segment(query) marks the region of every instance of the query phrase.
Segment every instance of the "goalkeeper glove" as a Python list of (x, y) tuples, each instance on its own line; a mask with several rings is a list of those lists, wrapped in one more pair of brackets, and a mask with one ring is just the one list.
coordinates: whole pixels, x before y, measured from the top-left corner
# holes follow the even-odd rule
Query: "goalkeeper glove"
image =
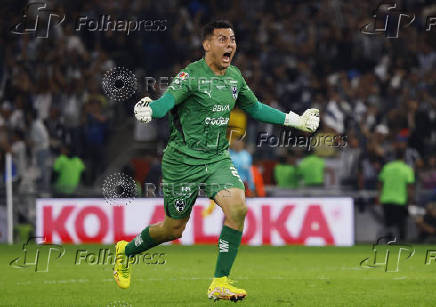
[(149, 106), (149, 103), (153, 101), (149, 98), (149, 97), (145, 97), (135, 104), (134, 109), (134, 113), (137, 120), (144, 123), (148, 123), (151, 121), (152, 117), (152, 110)]
[(312, 132), (316, 131), (319, 125), (319, 109), (307, 109), (301, 116), (291, 111), (287, 114), (285, 119), (284, 126), (291, 126), (296, 128), (305, 132)]

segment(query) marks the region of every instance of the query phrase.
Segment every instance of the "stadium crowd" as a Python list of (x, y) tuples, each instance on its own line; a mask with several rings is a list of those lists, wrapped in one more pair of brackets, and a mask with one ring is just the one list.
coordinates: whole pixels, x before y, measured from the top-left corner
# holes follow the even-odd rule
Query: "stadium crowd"
[[(0, 50), (0, 145), (2, 149), (0, 166), (4, 173), (4, 152), (11, 151), (13, 155), (15, 179), (23, 189), (51, 193), (62, 192), (62, 170), (74, 173), (76, 178), (67, 181), (66, 185), (92, 185), (107, 165), (106, 150), (113, 128), (127, 120), (133, 121), (132, 106), (142, 96), (159, 97), (166, 88), (145, 87), (144, 77), (171, 77), (191, 61), (202, 58), (201, 26), (212, 18), (220, 17), (230, 20), (235, 26), (238, 49), (234, 62), (260, 100), (285, 112), (292, 110), (300, 114), (308, 107), (318, 107), (321, 114), (321, 126), (314, 138), (340, 136), (340, 142), (333, 145), (326, 142), (309, 151), (299, 146), (281, 147), (257, 146), (259, 134), (263, 132), (279, 136), (283, 128), (247, 120), (246, 147), (256, 165), (264, 160), (272, 160), (284, 167), (265, 181), (289, 188), (310, 185), (310, 180), (282, 178), (299, 172), (285, 168), (299, 164), (290, 155), (302, 160), (313, 157), (302, 164), (304, 170), (311, 161), (320, 167), (325, 159), (336, 159), (341, 167), (335, 178), (342, 187), (352, 189), (376, 189), (380, 171), (387, 162), (391, 161), (398, 150), (404, 150), (405, 161), (415, 172), (418, 184), (427, 189), (436, 189), (436, 53), (434, 33), (425, 31), (425, 16), (436, 12), (430, 1), (398, 1), (399, 7), (418, 16), (412, 27), (402, 28), (399, 38), (389, 39), (382, 35), (366, 35), (359, 32), (362, 25), (373, 22), (372, 15), (379, 2), (315, 1), (268, 1), (264, 0), (212, 1), (207, 4), (201, 1), (113, 1), (91, 0), (87, 1), (57, 1), (51, 4), (54, 10), (65, 13), (65, 22), (50, 29), (49, 38), (36, 38), (31, 35), (16, 35), (9, 32), (12, 25), (22, 22), (22, 11), (28, 1), (11, 4), (8, 20), (2, 19)], [(111, 15), (113, 20), (166, 20), (164, 31), (137, 31), (128, 35), (121, 31), (76, 31), (76, 22), (80, 16), (97, 17), (102, 14)], [(105, 72), (116, 66), (124, 66), (134, 71), (140, 85), (135, 96), (122, 103), (111, 103), (102, 91), (101, 81)], [(152, 142), (158, 142), (167, 129), (167, 121), (154, 121), (150, 128), (160, 131)], [(67, 157), (73, 159), (63, 169)], [(317, 178), (315, 185), (324, 184)]]

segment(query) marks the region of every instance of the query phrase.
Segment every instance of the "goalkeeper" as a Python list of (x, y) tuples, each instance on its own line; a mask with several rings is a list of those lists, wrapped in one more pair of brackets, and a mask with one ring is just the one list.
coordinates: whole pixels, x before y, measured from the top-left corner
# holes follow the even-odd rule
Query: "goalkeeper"
[(244, 80), (239, 69), (230, 64), (236, 51), (236, 41), (232, 25), (226, 21), (216, 21), (204, 26), (202, 43), (205, 53), (204, 58), (190, 64), (178, 74), (160, 99), (153, 101), (146, 96), (135, 105), (134, 111), (136, 119), (147, 124), (154, 118), (163, 118), (168, 112), (170, 125), (170, 137), (162, 159), (162, 166), (165, 218), (162, 222), (148, 226), (130, 242), (122, 241), (116, 243), (116, 261), (114, 269), (114, 278), (120, 288), (130, 287), (131, 268), (123, 258), (141, 253), (164, 242), (170, 241), (181, 237), (198, 194), (198, 186), (204, 186), (207, 196), (222, 208), (225, 218), (219, 240), (219, 251), (213, 280), (208, 289), (208, 297), (212, 299), (241, 300), (246, 296), (246, 290), (235, 287), (228, 277), (240, 244), (247, 210), (244, 194), (244, 185), (231, 161), (228, 149), (229, 145), (226, 135), (230, 112), (236, 105), (255, 119), (263, 122), (294, 127), (302, 131), (313, 132), (319, 127), (319, 114), (317, 109), (308, 109), (300, 116), (292, 112), (286, 114), (259, 102)]

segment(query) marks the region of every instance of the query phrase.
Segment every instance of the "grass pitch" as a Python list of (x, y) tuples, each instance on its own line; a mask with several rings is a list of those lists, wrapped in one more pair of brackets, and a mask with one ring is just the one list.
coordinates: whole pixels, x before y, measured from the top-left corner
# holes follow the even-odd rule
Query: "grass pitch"
[[(425, 265), (427, 250), (436, 250), (436, 246), (414, 246), (415, 254), (409, 259), (400, 261), (398, 272), (385, 272), (385, 267), (365, 268), (360, 265), (361, 260), (374, 255), (370, 245), (351, 247), (313, 247), (295, 246), (273, 247), (254, 247), (242, 246), (232, 271), (231, 278), (238, 281), (237, 285), (247, 290), (247, 299), (236, 304), (248, 306), (436, 306), (435, 280), (436, 262)], [(20, 268), (9, 265), (12, 259), (23, 256), (22, 245), (0, 245), (0, 306), (219, 306), (232, 305), (229, 301), (214, 302), (207, 299), (206, 293), (214, 270), (217, 248), (213, 246), (158, 246), (150, 252), (166, 254), (157, 260), (151, 257), (133, 266), (132, 284), (128, 290), (118, 289), (112, 278), (112, 266), (108, 264), (97, 264), (91, 265), (83, 262), (79, 265), (74, 264), (77, 250), (85, 250), (89, 253), (98, 254), (99, 248), (113, 248), (112, 246), (90, 245), (75, 246), (64, 245), (66, 252), (62, 258), (49, 262), (48, 272), (35, 272), (35, 266)], [(166, 264), (151, 264), (151, 262), (162, 262), (163, 258)], [(88, 258), (91, 262), (96, 259)]]

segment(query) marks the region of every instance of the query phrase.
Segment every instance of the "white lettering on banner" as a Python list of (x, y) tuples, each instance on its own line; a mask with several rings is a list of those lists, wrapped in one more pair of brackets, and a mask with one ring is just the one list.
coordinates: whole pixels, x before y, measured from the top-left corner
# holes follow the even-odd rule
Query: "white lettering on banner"
[[(248, 210), (241, 244), (256, 245), (286, 245), (290, 244), (311, 245), (330, 245), (349, 246), (354, 244), (353, 205), (352, 198), (252, 198), (247, 200)], [(96, 243), (111, 244), (120, 240), (131, 241), (142, 231), (145, 225), (156, 223), (164, 219), (165, 213), (162, 198), (135, 199), (129, 206), (119, 206), (107, 205), (104, 199), (37, 199), (37, 205), (36, 236), (41, 237), (48, 243)], [(209, 200), (205, 198), (198, 198), (191, 214), (191, 218), (187, 225), (182, 238), (172, 243), (189, 245), (196, 244), (217, 244), (222, 226), (223, 215), (221, 209), (217, 209), (209, 216), (203, 219), (202, 210), (209, 205)]]

